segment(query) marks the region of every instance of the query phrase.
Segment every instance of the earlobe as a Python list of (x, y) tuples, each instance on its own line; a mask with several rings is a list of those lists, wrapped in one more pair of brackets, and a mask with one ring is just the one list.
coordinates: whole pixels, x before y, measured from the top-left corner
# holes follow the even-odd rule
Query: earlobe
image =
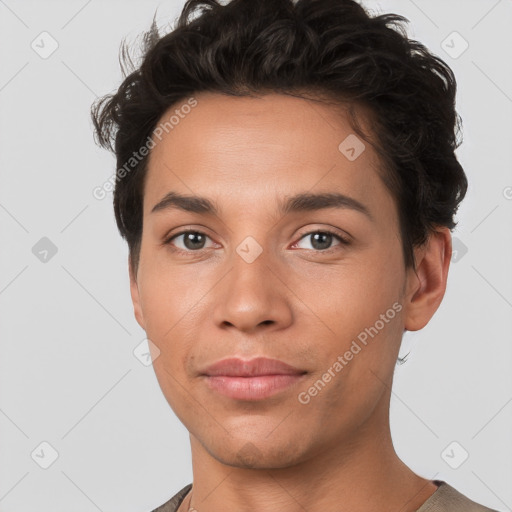
[(133, 275), (132, 267), (129, 260), (128, 264), (130, 281), (130, 292), (134, 309), (134, 315), (138, 323), (143, 330), (147, 330), (146, 329), (144, 318), (142, 310), (137, 277)]
[(440, 229), (430, 234), (428, 241), (421, 247), (415, 249), (416, 273), (412, 268), (408, 270), (406, 292), (404, 299), (405, 308), (404, 315), (404, 327), (409, 331), (421, 330), (430, 320), (440, 305), (445, 293), (452, 250), (451, 234), (449, 228), (438, 228)]

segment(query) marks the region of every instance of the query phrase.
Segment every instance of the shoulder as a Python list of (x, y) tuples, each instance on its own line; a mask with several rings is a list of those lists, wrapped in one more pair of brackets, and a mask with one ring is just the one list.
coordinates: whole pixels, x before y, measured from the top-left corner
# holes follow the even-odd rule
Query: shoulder
[[(444, 481), (437, 481), (438, 486), (438, 490), (432, 494), (429, 498), (416, 512), (499, 512), (491, 509), (472, 500)], [(176, 494), (167, 502), (151, 512), (175, 512), (192, 486), (192, 484), (188, 484)]]
[(192, 484), (188, 484), (176, 494), (168, 501), (162, 505), (152, 511), (153, 512), (176, 512), (176, 511), (186, 495), (192, 487)]
[(444, 481), (436, 481), (438, 488), (416, 512), (499, 512), (491, 509), (472, 500)]

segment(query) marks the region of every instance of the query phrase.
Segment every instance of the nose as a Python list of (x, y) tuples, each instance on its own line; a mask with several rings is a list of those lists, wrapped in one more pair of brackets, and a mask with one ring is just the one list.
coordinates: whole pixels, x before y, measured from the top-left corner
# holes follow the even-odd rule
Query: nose
[(216, 287), (213, 318), (216, 325), (222, 329), (231, 328), (248, 333), (281, 329), (289, 326), (293, 319), (293, 313), (291, 305), (292, 292), (288, 289), (285, 283), (284, 268), (273, 261), (263, 251), (251, 264), (234, 252), (232, 257), (230, 269)]

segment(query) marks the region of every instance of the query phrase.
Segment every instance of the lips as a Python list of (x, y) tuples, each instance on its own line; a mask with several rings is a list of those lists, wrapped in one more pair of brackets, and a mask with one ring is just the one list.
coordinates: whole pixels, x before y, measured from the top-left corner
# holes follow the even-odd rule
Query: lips
[(251, 377), (269, 375), (291, 375), (302, 374), (306, 372), (300, 370), (277, 359), (272, 359), (260, 357), (245, 361), (237, 358), (232, 358), (224, 359), (208, 367), (204, 372), (205, 375), (212, 376), (217, 376), (221, 375), (235, 377)]
[(260, 357), (249, 360), (244, 360), (237, 358), (230, 358), (222, 360), (206, 368), (201, 374), (205, 379), (210, 389), (230, 398), (242, 400), (261, 400), (269, 397), (292, 386), (302, 379), (306, 372), (279, 360)]

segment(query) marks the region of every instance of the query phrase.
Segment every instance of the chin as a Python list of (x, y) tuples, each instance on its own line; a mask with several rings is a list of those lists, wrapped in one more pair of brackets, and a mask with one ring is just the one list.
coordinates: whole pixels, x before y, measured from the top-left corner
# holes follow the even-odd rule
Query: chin
[(210, 455), (223, 464), (233, 467), (251, 469), (279, 469), (294, 466), (308, 459), (300, 448), (297, 443), (288, 438), (284, 443), (275, 439), (271, 441), (270, 438), (259, 440), (236, 439), (230, 436), (219, 445), (214, 443), (207, 446), (203, 445)]

